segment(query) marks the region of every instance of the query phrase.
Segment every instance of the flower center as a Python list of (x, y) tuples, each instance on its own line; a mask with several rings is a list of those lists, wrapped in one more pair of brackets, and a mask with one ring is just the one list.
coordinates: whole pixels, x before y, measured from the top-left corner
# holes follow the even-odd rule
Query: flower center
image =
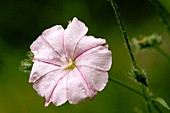
[(69, 70), (73, 70), (74, 69), (76, 65), (75, 66), (75, 61), (70, 58), (66, 59), (65, 57), (61, 57), (61, 61), (64, 63), (62, 67), (64, 69)]

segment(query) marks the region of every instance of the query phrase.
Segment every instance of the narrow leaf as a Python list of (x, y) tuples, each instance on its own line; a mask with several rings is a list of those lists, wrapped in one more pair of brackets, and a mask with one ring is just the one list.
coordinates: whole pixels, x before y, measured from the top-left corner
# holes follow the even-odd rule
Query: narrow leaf
[(157, 97), (152, 100), (159, 103), (167, 109), (170, 110), (170, 108), (166, 102), (165, 101), (165, 100), (159, 97)]

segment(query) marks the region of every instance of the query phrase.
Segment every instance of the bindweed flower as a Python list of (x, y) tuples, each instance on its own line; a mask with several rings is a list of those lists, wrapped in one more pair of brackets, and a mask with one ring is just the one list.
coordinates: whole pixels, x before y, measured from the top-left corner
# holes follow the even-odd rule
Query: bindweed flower
[(147, 48), (155, 47), (156, 46), (160, 46), (158, 45), (162, 44), (162, 37), (160, 35), (156, 34), (153, 34), (149, 36), (140, 36), (139, 39), (133, 38), (133, 42), (137, 49), (137, 50), (141, 50)]
[(34, 55), (33, 61), (34, 63), (31, 72), (29, 80), (30, 83), (33, 83), (33, 87), (42, 98), (43, 96), (46, 100), (45, 106), (48, 106), (51, 101), (57, 106), (61, 105), (67, 101), (71, 104), (76, 104), (84, 100), (88, 97), (93, 100), (98, 91), (102, 91), (106, 85), (108, 81), (108, 75), (107, 71), (110, 69), (112, 62), (112, 58), (111, 51), (109, 51), (107, 46), (102, 46), (107, 42), (103, 39), (99, 38), (98, 39), (92, 36), (86, 36), (88, 29), (85, 24), (80, 21), (76, 18), (73, 18), (72, 22), (70, 22), (65, 31), (61, 25), (57, 25), (46, 30), (34, 41), (30, 47)]

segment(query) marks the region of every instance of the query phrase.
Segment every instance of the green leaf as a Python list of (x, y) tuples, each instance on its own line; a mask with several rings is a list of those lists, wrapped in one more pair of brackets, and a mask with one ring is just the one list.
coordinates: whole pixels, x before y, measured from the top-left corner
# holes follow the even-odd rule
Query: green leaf
[(157, 97), (152, 100), (159, 103), (167, 109), (170, 110), (170, 108), (166, 102), (165, 101), (165, 100), (159, 97)]

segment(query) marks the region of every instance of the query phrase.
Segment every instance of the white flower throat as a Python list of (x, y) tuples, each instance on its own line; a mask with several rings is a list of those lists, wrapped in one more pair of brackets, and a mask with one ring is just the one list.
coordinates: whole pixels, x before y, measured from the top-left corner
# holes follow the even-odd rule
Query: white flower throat
[(65, 56), (63, 56), (60, 58), (63, 63), (64, 64), (60, 67), (63, 69), (69, 70), (73, 70), (75, 67), (75, 61), (70, 58), (67, 59)]

